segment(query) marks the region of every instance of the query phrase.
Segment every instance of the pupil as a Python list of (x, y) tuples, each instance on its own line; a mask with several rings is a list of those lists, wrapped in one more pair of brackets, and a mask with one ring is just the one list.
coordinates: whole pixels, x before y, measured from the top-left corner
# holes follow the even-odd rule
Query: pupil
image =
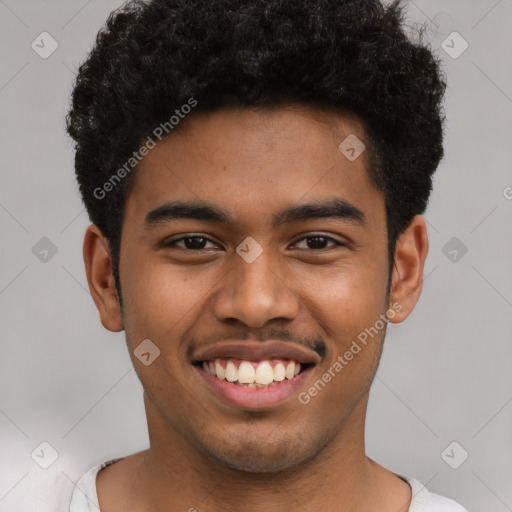
[[(327, 241), (325, 237), (317, 236), (313, 237), (308, 237), (307, 240), (308, 245), (310, 248), (317, 249), (325, 248), (326, 241)], [(313, 247), (311, 247), (312, 244)]]
[(189, 249), (200, 249), (204, 248), (205, 238), (199, 237), (190, 237), (184, 239), (185, 243), (185, 246)]

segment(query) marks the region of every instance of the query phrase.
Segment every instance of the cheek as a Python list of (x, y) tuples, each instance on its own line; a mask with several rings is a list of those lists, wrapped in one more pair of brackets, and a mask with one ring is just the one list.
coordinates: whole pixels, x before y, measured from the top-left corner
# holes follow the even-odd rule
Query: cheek
[(176, 338), (176, 333), (185, 331), (192, 320), (195, 310), (201, 307), (202, 302), (207, 299), (208, 291), (215, 285), (217, 273), (202, 271), (197, 268), (182, 268), (164, 261), (159, 261), (146, 257), (133, 264), (133, 271), (126, 271), (126, 276), (121, 277), (123, 284), (123, 295), (126, 299), (126, 314), (132, 329), (138, 337), (143, 336), (150, 338), (170, 340)]
[(386, 307), (386, 298), (385, 293), (386, 277), (383, 267), (362, 257), (332, 267), (328, 269), (322, 269), (301, 279), (302, 299), (313, 318), (327, 330), (327, 334), (335, 341), (336, 348), (342, 349), (349, 338), (355, 336), (367, 327), (374, 324)]
[[(347, 263), (309, 280), (303, 290), (307, 290), (303, 299), (314, 322), (323, 328), (329, 341), (326, 362), (318, 377), (326, 384), (318, 383), (311, 393), (322, 395), (317, 404), (339, 403), (341, 407), (353, 407), (368, 389), (374, 376), (381, 351), (386, 324), (380, 319), (386, 308), (385, 292), (386, 276), (381, 267), (369, 260)], [(333, 412), (336, 417), (341, 411)]]

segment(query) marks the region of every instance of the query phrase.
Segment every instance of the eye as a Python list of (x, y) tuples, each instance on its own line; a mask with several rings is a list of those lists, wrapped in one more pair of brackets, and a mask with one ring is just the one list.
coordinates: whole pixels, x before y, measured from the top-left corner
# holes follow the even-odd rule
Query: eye
[(327, 249), (333, 247), (332, 245), (327, 247), (326, 245), (330, 242), (334, 242), (334, 246), (339, 246), (346, 247), (346, 244), (327, 236), (323, 235), (309, 235), (311, 236), (304, 237), (296, 241), (293, 245), (297, 245), (300, 242), (305, 241), (307, 247), (299, 247), (299, 249), (307, 248), (317, 250)]
[(214, 243), (206, 237), (197, 235), (190, 235), (166, 242), (164, 245), (166, 247), (171, 247), (178, 246), (185, 249), (190, 250), (202, 250), (212, 248), (210, 247), (206, 247), (206, 244), (211, 243), (215, 247)]
[[(206, 237), (199, 235), (188, 235), (163, 243), (164, 247), (180, 247), (185, 250), (198, 251), (218, 247), (215, 243)], [(296, 241), (293, 245), (300, 249), (306, 249), (319, 250), (330, 249), (337, 246), (340, 247), (346, 247), (346, 244), (326, 235), (313, 234), (302, 238)], [(298, 247), (296, 246), (302, 242), (302, 247)]]

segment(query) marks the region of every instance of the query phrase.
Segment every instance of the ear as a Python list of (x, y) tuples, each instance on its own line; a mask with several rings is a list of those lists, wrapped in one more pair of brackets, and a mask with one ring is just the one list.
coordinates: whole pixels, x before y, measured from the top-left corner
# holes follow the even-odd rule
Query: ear
[(411, 312), (419, 299), (422, 290), (424, 266), (429, 247), (426, 223), (422, 216), (416, 215), (407, 229), (400, 235), (395, 248), (395, 260), (389, 297), (390, 308), (394, 303), (395, 316), (389, 316), (389, 321), (393, 323), (399, 323), (405, 320)]
[(112, 271), (112, 263), (107, 239), (103, 235), (100, 230), (96, 225), (90, 225), (87, 229), (85, 234), (83, 248), (83, 253), (89, 289), (100, 315), (100, 319), (103, 326), (114, 333), (124, 329), (121, 310), (118, 296)]

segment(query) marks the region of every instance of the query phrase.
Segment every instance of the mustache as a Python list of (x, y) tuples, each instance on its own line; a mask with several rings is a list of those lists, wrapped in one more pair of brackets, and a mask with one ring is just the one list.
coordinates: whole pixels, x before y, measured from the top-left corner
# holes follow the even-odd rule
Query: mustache
[(195, 350), (199, 347), (209, 347), (223, 341), (228, 341), (237, 340), (244, 341), (249, 340), (262, 342), (273, 340), (295, 343), (315, 352), (324, 360), (326, 352), (326, 344), (322, 336), (302, 336), (296, 335), (285, 329), (278, 329), (272, 328), (265, 331), (253, 332), (252, 333), (242, 329), (236, 332), (232, 332), (228, 334), (210, 335), (206, 337), (192, 337), (187, 345), (187, 356), (191, 357)]

